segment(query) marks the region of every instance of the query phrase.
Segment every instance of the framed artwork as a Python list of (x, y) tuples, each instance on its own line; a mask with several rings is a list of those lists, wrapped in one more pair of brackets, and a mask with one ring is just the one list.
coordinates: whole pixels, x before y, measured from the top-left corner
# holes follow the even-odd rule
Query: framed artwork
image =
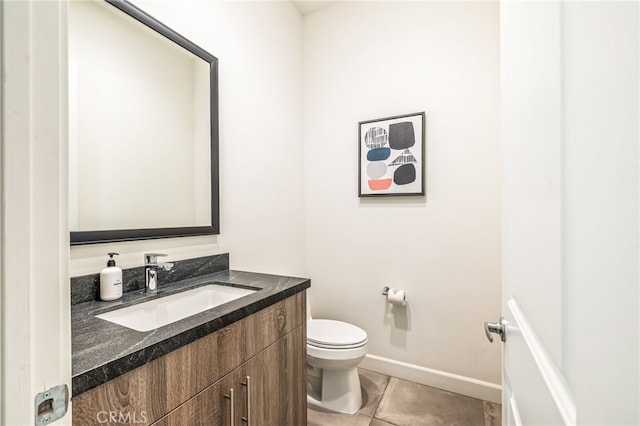
[(416, 113), (359, 122), (359, 165), (358, 169), (359, 177), (359, 197), (374, 196), (406, 196), (413, 195), (420, 196), (425, 195), (424, 182), (425, 136), (425, 112)]

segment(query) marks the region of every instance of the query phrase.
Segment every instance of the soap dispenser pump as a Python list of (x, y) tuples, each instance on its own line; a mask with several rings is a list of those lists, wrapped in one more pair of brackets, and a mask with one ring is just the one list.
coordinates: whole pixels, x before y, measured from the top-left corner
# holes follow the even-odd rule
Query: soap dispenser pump
[(113, 256), (119, 254), (114, 252), (107, 253), (110, 257), (107, 263), (107, 266), (100, 271), (100, 299), (104, 301), (109, 301), (119, 299), (122, 295), (122, 272), (121, 268), (117, 267)]

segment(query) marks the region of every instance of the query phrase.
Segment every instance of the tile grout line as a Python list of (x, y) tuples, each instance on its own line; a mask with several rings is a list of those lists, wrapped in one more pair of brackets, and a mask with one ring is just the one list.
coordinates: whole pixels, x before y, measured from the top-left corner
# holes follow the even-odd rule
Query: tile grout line
[(375, 406), (371, 419), (372, 420), (377, 419), (376, 416), (377, 410), (381, 402), (384, 397), (387, 390), (389, 386), (392, 376), (388, 375), (387, 374), (388, 379), (380, 398)]

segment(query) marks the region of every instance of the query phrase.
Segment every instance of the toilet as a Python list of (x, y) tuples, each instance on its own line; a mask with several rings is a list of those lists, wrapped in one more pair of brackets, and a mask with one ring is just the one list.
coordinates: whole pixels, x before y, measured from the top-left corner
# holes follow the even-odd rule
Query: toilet
[(350, 414), (354, 414), (361, 408), (362, 400), (362, 395), (358, 373), (356, 367), (364, 358), (367, 352), (367, 333), (359, 327), (345, 322), (326, 319), (312, 319), (307, 308), (308, 315), (307, 326), (307, 402), (312, 407), (326, 411)]

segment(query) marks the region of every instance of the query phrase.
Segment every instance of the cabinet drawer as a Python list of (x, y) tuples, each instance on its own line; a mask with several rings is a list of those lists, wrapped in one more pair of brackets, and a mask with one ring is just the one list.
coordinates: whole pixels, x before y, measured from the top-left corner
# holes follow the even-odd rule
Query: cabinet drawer
[[(127, 418), (136, 419), (138, 424), (150, 424), (206, 388), (250, 358), (306, 321), (306, 306), (305, 291), (274, 304), (228, 326), (165, 355), (73, 398), (73, 424), (104, 424), (104, 412)], [(304, 345), (299, 349), (304, 352)]]

